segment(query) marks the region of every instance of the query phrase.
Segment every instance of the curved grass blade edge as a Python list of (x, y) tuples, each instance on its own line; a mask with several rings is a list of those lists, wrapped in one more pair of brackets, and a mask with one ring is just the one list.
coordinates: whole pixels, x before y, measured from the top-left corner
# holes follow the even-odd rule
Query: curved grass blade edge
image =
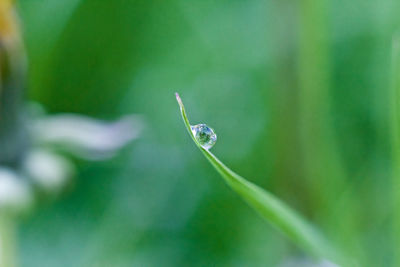
[(284, 234), (291, 240), (317, 258), (330, 260), (338, 264), (346, 265), (344, 259), (315, 228), (301, 217), (284, 203), (270, 193), (256, 185), (248, 181), (234, 172), (225, 165), (214, 155), (209, 151), (201, 146), (195, 138), (191, 130), (191, 127), (182, 101), (178, 93), (176, 93), (176, 98), (180, 107), (182, 118), (187, 129), (191, 137), (197, 146), (208, 160), (220, 174), (228, 185), (237, 193), (254, 209), (267, 221)]

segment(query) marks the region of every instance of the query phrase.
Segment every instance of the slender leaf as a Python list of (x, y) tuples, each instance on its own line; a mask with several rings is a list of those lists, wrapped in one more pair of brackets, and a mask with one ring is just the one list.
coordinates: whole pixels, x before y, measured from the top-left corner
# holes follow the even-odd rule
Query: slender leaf
[[(400, 34), (396, 33), (393, 37), (392, 44), (391, 80), (390, 105), (391, 139), (392, 155), (393, 197), (394, 201), (393, 205), (394, 223), (393, 221), (394, 231), (394, 247), (397, 248), (396, 252), (397, 252), (400, 244), (400, 213), (397, 211), (400, 203), (400, 107), (399, 103), (400, 97)], [(394, 260), (395, 266), (399, 266), (400, 262), (400, 257), (399, 253), (395, 253), (394, 256)]]
[(189, 121), (182, 101), (176, 92), (176, 97), (179, 104), (182, 117), (186, 127), (190, 135), (197, 146), (209, 161), (221, 175), (229, 186), (237, 193), (253, 208), (266, 220), (287, 236), (291, 240), (314, 256), (321, 259), (328, 259), (337, 263), (343, 263), (342, 259), (335, 250), (312, 225), (308, 223), (281, 201), (270, 193), (243, 178), (231, 170), (225, 165), (214, 155), (208, 150), (203, 148), (198, 142), (192, 133)]

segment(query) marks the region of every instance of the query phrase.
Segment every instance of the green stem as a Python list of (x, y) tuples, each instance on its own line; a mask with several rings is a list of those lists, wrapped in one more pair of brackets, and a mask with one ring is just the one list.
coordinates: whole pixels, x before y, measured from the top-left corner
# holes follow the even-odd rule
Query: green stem
[[(332, 236), (342, 236), (340, 241), (342, 247), (346, 247), (346, 251), (352, 251), (348, 254), (360, 253), (358, 249), (358, 241), (355, 237), (358, 228), (357, 223), (357, 206), (353, 195), (346, 190), (349, 190), (347, 175), (338, 148), (338, 143), (332, 125), (330, 88), (331, 78), (330, 69), (328, 25), (327, 15), (329, 14), (326, 0), (301, 0), (300, 5), (300, 37), (298, 78), (299, 76), (299, 102), (300, 110), (299, 115), (301, 144), (305, 169), (305, 176), (309, 190), (308, 194), (311, 198), (317, 216), (326, 222), (325, 226), (334, 226), (330, 231)], [(345, 221), (338, 225), (329, 223), (337, 218)]]
[(325, 1), (315, 0), (302, 0), (300, 3), (300, 36), (299, 59), (299, 71), (298, 69), (300, 91), (299, 95), (300, 113), (300, 129), (302, 148), (304, 159), (306, 177), (308, 177), (314, 199), (320, 206), (317, 210), (322, 210), (330, 203), (332, 198), (337, 198), (337, 193), (343, 189), (343, 183), (344, 171), (339, 161), (339, 157), (336, 151), (329, 113), (330, 100), (329, 93), (329, 70), (330, 66), (328, 56), (327, 34)]
[(15, 245), (16, 247), (15, 232), (15, 223), (13, 219), (9, 216), (0, 213), (0, 267), (11, 267), (16, 266), (15, 260), (16, 258)]
[[(14, 170), (19, 169), (27, 147), (29, 143), (26, 132), (23, 125), (22, 113), (23, 97), (25, 90), (25, 77), (26, 71), (24, 50), (21, 41), (19, 31), (17, 15), (15, 13), (12, 0), (0, 0), (0, 164)], [(0, 211), (0, 267), (12, 267), (16, 265), (16, 256), (15, 221), (14, 216), (7, 213), (12, 211)]]
[(395, 250), (394, 257), (394, 266), (400, 266), (400, 213), (398, 209), (400, 206), (400, 108), (399, 104), (400, 98), (400, 36), (398, 35), (393, 38), (392, 49), (391, 93), (390, 97), (391, 101), (391, 125), (392, 161), (393, 193), (394, 202), (393, 204), (394, 224), (394, 246)]

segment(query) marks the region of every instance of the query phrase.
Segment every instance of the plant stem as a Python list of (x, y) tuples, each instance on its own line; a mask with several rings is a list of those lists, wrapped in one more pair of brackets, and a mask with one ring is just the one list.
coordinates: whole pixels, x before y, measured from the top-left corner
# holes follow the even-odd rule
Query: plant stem
[(320, 220), (324, 220), (326, 226), (332, 226), (331, 221), (341, 218), (341, 224), (334, 224), (334, 228), (329, 229), (331, 236), (341, 236), (340, 245), (354, 257), (360, 259), (360, 255), (355, 256), (355, 253), (360, 254), (358, 241), (356, 237), (358, 232), (357, 221), (357, 206), (353, 195), (346, 190), (349, 190), (347, 174), (342, 162), (335, 134), (332, 125), (330, 86), (331, 82), (331, 67), (329, 53), (328, 17), (329, 13), (328, 7), (329, 1), (323, 0), (301, 0), (300, 5), (300, 35), (298, 75), (299, 79), (300, 133), (301, 146), (303, 155), (305, 176), (311, 198), (316, 214)]
[(400, 98), (400, 36), (398, 35), (393, 38), (392, 44), (391, 89), (391, 93), (390, 97), (391, 101), (390, 109), (391, 113), (391, 132), (392, 162), (393, 196), (394, 201), (393, 205), (394, 223), (393, 221), (394, 229), (394, 249), (395, 247), (394, 256), (394, 266), (399, 266), (400, 262), (400, 214), (398, 210), (400, 203), (400, 108), (399, 104)]
[[(22, 114), (23, 95), (25, 90), (25, 57), (19, 32), (18, 20), (13, 8), (13, 1), (9, 0), (0, 0), (0, 164), (8, 168), (16, 170), (20, 167), (20, 162), (24, 155), (28, 142), (26, 136), (26, 132), (23, 127)], [(15, 234), (15, 228), (16, 226), (14, 216), (9, 214), (9, 211), (0, 211), (0, 267), (11, 267), (15, 266), (15, 249), (16, 245)]]
[(12, 167), (17, 167), (20, 160), (27, 145), (25, 133), (22, 127), (22, 118), (21, 114), (22, 106), (22, 101), (25, 89), (25, 59), (18, 28), (18, 23), (11, 2), (7, 0), (0, 1), (0, 148), (0, 164)]
[[(306, 177), (310, 179), (311, 186), (314, 196), (322, 208), (326, 203), (330, 203), (330, 193), (337, 197), (337, 192), (338, 182), (342, 183), (343, 171), (339, 162), (337, 152), (333, 143), (333, 139), (329, 115), (329, 65), (326, 30), (325, 11), (324, 1), (316, 0), (302, 0), (300, 6), (300, 28), (299, 67), (298, 73), (300, 85), (300, 130), (302, 149), (304, 156)], [(328, 181), (330, 188), (326, 187)]]
[(16, 259), (15, 250), (16, 243), (15, 236), (15, 223), (12, 217), (1, 213), (0, 222), (0, 267), (12, 267), (16, 265), (15, 260)]

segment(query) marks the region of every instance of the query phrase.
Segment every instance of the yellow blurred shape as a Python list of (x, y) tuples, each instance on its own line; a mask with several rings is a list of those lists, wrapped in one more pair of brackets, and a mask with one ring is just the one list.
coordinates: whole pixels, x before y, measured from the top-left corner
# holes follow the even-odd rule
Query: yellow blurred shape
[(9, 42), (16, 39), (18, 35), (18, 27), (16, 17), (13, 8), (13, 0), (0, 0), (0, 41), (3, 42)]

